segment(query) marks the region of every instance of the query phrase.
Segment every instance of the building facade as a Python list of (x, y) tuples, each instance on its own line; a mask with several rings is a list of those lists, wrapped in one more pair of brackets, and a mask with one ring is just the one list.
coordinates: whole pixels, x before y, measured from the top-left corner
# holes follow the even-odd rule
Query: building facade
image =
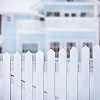
[[(93, 45), (98, 44), (99, 44), (99, 22), (98, 11), (98, 7), (95, 3), (91, 2), (88, 0), (53, 0), (48, 2), (42, 3), (42, 10), (41, 10), (38, 12), (44, 16), (34, 15), (29, 12), (22, 13), (14, 12), (2, 13), (1, 11), (0, 20), (0, 52), (3, 53), (7, 52), (11, 53), (15, 53), (17, 51), (24, 53), (28, 51), (28, 50), (32, 52), (32, 53), (36, 53), (39, 49), (43, 51), (43, 52), (47, 52), (49, 49), (53, 49), (55, 51), (55, 55), (57, 59), (59, 56), (58, 51), (62, 48), (64, 48), (67, 52), (67, 58), (71, 57), (70, 56), (70, 50), (73, 46), (77, 48), (80, 53), (81, 51), (81, 47), (84, 47), (82, 46), (87, 45), (90, 49), (90, 58), (92, 58), (92, 49)], [(33, 10), (34, 6), (30, 6), (31, 10)]]

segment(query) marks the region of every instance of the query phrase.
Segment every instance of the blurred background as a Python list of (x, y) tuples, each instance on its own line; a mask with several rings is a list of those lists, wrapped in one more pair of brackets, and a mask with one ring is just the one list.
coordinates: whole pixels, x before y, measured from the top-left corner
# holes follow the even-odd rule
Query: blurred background
[(58, 54), (60, 49), (63, 48), (65, 49), (67, 53), (66, 57), (69, 58), (70, 56), (70, 50), (73, 46), (77, 48), (80, 53), (81, 51), (81, 47), (85, 46), (86, 44), (90, 49), (90, 58), (92, 58), (92, 48), (95, 44), (99, 44), (100, 42), (100, 37), (99, 33), (100, 28), (99, 24), (100, 10), (99, 12), (100, 6), (100, 0), (0, 0), (0, 53), (2, 54), (6, 52), (10, 53), (12, 54), (16, 52), (25, 53), (28, 51), (32, 51), (30, 52), (35, 53), (39, 50), (41, 50), (46, 53), (49, 49), (53, 49), (55, 52), (55, 57), (58, 58), (60, 54)]

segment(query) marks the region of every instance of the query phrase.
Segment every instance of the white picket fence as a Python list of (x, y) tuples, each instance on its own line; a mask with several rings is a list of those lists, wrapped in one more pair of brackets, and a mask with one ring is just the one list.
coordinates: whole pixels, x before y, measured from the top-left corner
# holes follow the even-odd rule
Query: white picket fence
[(33, 59), (32, 53), (28, 52), (25, 55), (25, 61), (22, 60), (22, 55), (17, 52), (14, 56), (14, 61), (11, 61), (11, 55), (7, 53), (3, 55), (3, 61), (0, 62), (0, 100), (100, 100), (100, 48), (97, 44), (93, 49), (93, 66), (92, 70), (90, 70), (89, 53), (89, 48), (85, 46), (82, 50), (82, 61), (80, 64), (78, 61), (78, 53), (76, 48), (72, 48), (70, 52), (70, 62), (65, 62), (67, 61), (66, 56), (66, 51), (63, 49), (60, 50), (59, 55), (59, 62), (55, 62), (55, 53), (51, 50), (48, 52), (47, 57), (47, 62), (44, 62), (44, 54), (42, 51), (38, 51), (36, 55), (36, 61), (31, 60)]

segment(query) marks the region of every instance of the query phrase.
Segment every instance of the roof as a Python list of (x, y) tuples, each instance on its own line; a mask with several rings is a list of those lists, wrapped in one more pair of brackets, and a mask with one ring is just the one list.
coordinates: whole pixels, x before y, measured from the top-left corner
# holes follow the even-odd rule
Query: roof
[(39, 11), (35, 9), (35, 10), (29, 8), (33, 6), (34, 8), (34, 4), (35, 5), (42, 0), (0, 0), (0, 14), (13, 13), (15, 13), (26, 14), (24, 13), (28, 14), (26, 13), (31, 14), (40, 14), (37, 12)]
[[(30, 14), (39, 16), (44, 17), (44, 15), (43, 15), (39, 12), (43, 11), (44, 7), (44, 4), (48, 2), (48, 1), (52, 1), (51, 2), (56, 0), (0, 0), (0, 14), (5, 14), (9, 13), (13, 14), (11, 13), (15, 14), (13, 13), (17, 14), (15, 13), (24, 14)], [(96, 0), (86, 0), (89, 2), (94, 2), (96, 4), (100, 4), (100, 1)]]

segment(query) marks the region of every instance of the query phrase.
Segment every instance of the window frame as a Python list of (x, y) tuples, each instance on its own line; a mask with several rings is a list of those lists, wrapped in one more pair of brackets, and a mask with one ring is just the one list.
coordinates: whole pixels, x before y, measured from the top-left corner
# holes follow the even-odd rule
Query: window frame
[[(55, 11), (54, 13), (54, 17), (60, 17), (60, 12), (59, 11)], [(58, 15), (57, 16), (57, 14), (58, 14)]]
[[(87, 12), (86, 11), (82, 11), (81, 13), (80, 11), (80, 17), (87, 17)], [(84, 15), (86, 16), (82, 16), (82, 13), (86, 14)]]
[[(51, 40), (47, 43), (49, 44), (48, 47), (49, 51), (50, 49), (50, 43), (53, 42), (58, 42), (59, 44), (59, 52), (61, 48), (61, 43), (63, 43), (59, 40)], [(57, 61), (59, 57), (59, 53), (57, 58), (55, 55), (55, 58)]]
[(2, 15), (0, 15), (0, 36), (2, 33)]
[(37, 52), (40, 48), (40, 43), (36, 41), (37, 42), (33, 41), (35, 42), (30, 41), (32, 42), (28, 41), (24, 41), (20, 43), (20, 45), (19, 52), (23, 53), (22, 49), (23, 51), (23, 46), (21, 45), (26, 44), (37, 44), (38, 45)]
[[(46, 17), (54, 17), (54, 12), (53, 11), (48, 11), (46, 12)], [(50, 14), (49, 13), (50, 13)], [(48, 15), (49, 14), (49, 15)]]
[(74, 0), (67, 0), (67, 2), (74, 2)]
[[(5, 15), (4, 18), (5, 18), (5, 22), (8, 23), (13, 23), (14, 21), (14, 16), (12, 15)], [(10, 21), (8, 21), (8, 18), (10, 18)]]
[(1, 44), (0, 46), (1, 50), (0, 54), (4, 53), (3, 52), (3, 48)]
[[(92, 43), (92, 55), (93, 53), (93, 45), (94, 47), (96, 42), (93, 40), (81, 40), (80, 44), (81, 54), (81, 59), (82, 57), (82, 53), (83, 43), (86, 42), (84, 43), (88, 42), (86, 43)], [(90, 60), (92, 60), (93, 56), (93, 54), (91, 59), (89, 55)]]
[(67, 50), (68, 46), (67, 48), (67, 43), (71, 42), (75, 42), (76, 43), (76, 47), (78, 51), (79, 44), (78, 41), (73, 39), (74, 40), (70, 40), (64, 41), (64, 48), (66, 51), (66, 55), (68, 62), (70, 59), (70, 57), (67, 57)]
[[(73, 17), (73, 18), (78, 16), (77, 15), (76, 13), (71, 13), (71, 17)], [(73, 15), (74, 15), (75, 16), (73, 16)]]

